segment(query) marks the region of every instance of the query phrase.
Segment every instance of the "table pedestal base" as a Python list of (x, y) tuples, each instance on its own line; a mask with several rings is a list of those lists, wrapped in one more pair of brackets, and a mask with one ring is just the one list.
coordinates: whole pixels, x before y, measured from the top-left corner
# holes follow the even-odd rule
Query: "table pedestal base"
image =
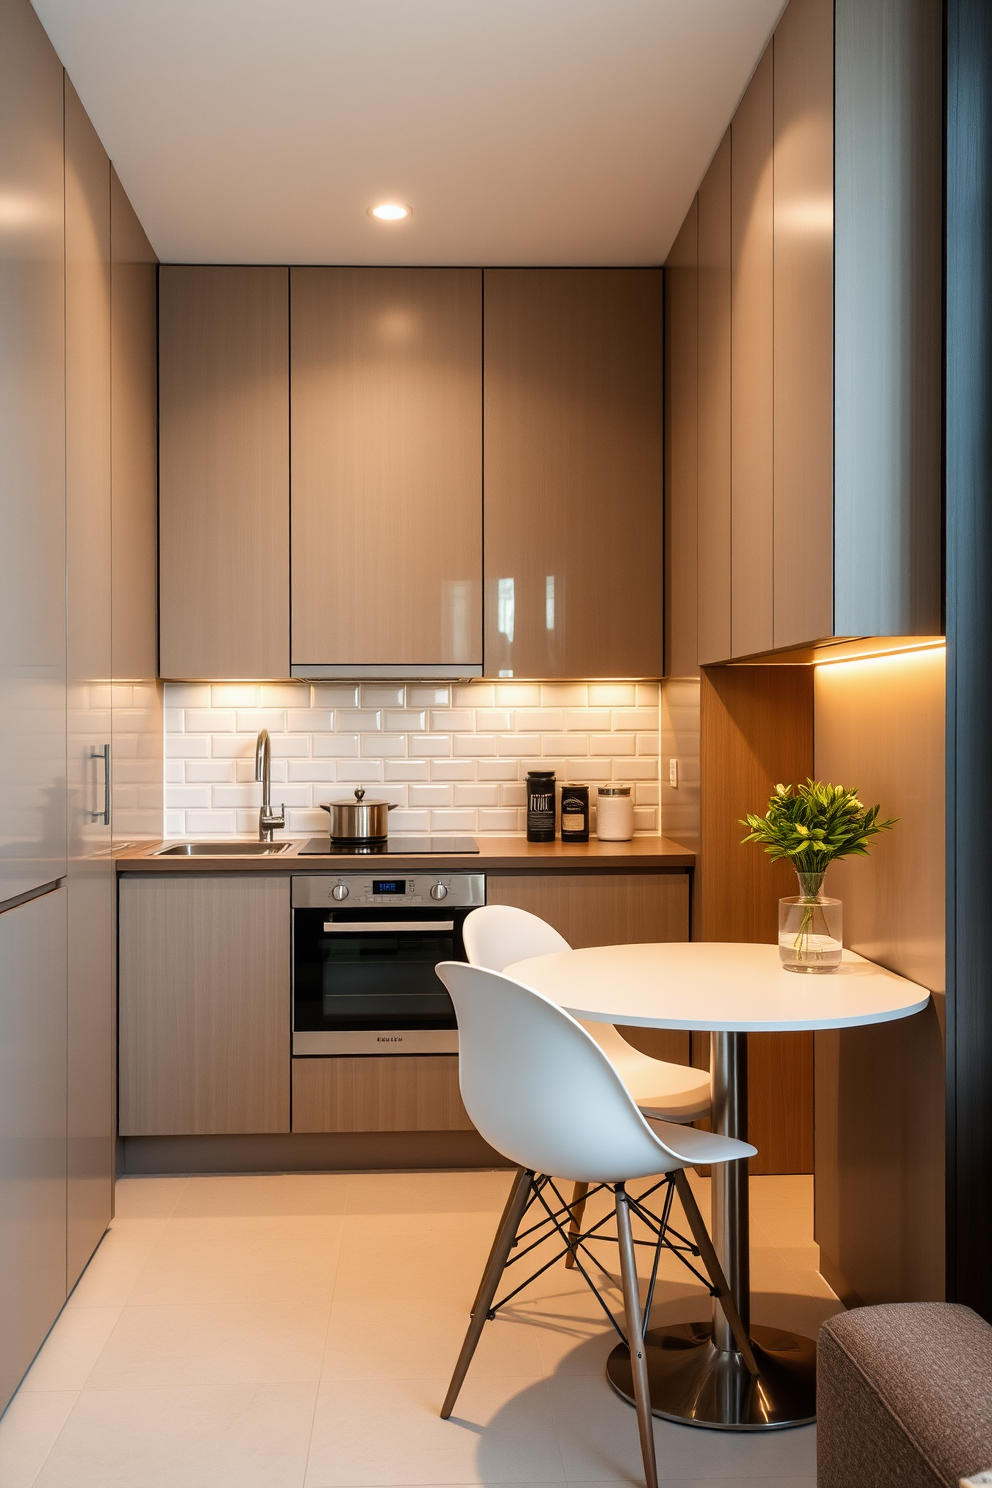
[[(816, 1349), (813, 1340), (780, 1330), (757, 1326), (749, 1331), (760, 1374), (755, 1380), (747, 1371), (739, 1355), (714, 1348), (711, 1324), (697, 1323), (650, 1329), (645, 1338), (653, 1415), (675, 1421), (712, 1429), (743, 1431), (778, 1429), (808, 1424), (815, 1420)], [(632, 1405), (634, 1400), (630, 1361), (626, 1346), (621, 1344), (608, 1356), (607, 1377), (614, 1390)]]

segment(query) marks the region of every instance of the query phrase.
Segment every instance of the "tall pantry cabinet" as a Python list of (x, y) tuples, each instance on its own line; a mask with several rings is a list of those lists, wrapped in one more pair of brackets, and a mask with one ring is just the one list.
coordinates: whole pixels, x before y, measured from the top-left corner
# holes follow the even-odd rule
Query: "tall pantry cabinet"
[[(155, 261), (92, 126), (27, 0), (0, 0), (0, 191), (45, 205), (28, 222), (6, 217), (0, 231), (0, 357), (3, 361), (0, 433), (5, 453), (0, 497), (0, 902), (0, 1032), (0, 1411), (7, 1403), (112, 1217), (115, 1121), (115, 881), (111, 854), (112, 752), (115, 734), (122, 742), (121, 816), (133, 826), (142, 772), (161, 780), (158, 760), (143, 759), (133, 710), (115, 700), (114, 676), (128, 679), (120, 697), (133, 704), (136, 684), (143, 689), (143, 736), (156, 742), (155, 571)], [(144, 343), (137, 361), (126, 349)]]

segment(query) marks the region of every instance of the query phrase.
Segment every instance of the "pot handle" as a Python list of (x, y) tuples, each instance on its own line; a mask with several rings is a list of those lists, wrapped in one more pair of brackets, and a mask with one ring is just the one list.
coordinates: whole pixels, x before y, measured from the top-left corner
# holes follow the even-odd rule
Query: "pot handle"
[(396, 808), (396, 803), (389, 803), (387, 806), (387, 812), (391, 811)]

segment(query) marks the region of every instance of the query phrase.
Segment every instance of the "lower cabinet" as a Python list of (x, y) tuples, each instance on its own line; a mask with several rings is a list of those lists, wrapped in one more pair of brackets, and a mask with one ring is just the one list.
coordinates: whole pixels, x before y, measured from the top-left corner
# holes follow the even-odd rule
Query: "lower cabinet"
[(6, 1405), (66, 1299), (66, 891), (60, 888), (0, 914), (0, 1167), (0, 1412)]
[(474, 1129), (459, 1096), (457, 1055), (400, 1056), (299, 1058), (293, 1059), (293, 1132), (433, 1131)]
[(289, 1132), (290, 1124), (290, 877), (232, 874), (224, 876), (186, 875), (121, 877), (119, 893), (120, 1083), (119, 1131), (126, 1136)]
[[(630, 874), (589, 872), (569, 874), (487, 875), (487, 903), (513, 905), (546, 919), (575, 949), (600, 945), (690, 940), (689, 874), (684, 871)], [(633, 1046), (655, 1058), (690, 1065), (689, 1032), (620, 1027), (619, 1031)]]

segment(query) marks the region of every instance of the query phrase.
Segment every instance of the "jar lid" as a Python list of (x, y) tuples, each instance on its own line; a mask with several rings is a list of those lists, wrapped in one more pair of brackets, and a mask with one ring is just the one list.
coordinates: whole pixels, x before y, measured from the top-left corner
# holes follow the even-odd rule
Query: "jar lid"
[(554, 770), (531, 770), (527, 772), (527, 778), (554, 778), (555, 773)]
[(631, 789), (630, 785), (616, 784), (602, 785), (598, 787), (598, 792), (599, 796), (615, 797), (629, 796)]

